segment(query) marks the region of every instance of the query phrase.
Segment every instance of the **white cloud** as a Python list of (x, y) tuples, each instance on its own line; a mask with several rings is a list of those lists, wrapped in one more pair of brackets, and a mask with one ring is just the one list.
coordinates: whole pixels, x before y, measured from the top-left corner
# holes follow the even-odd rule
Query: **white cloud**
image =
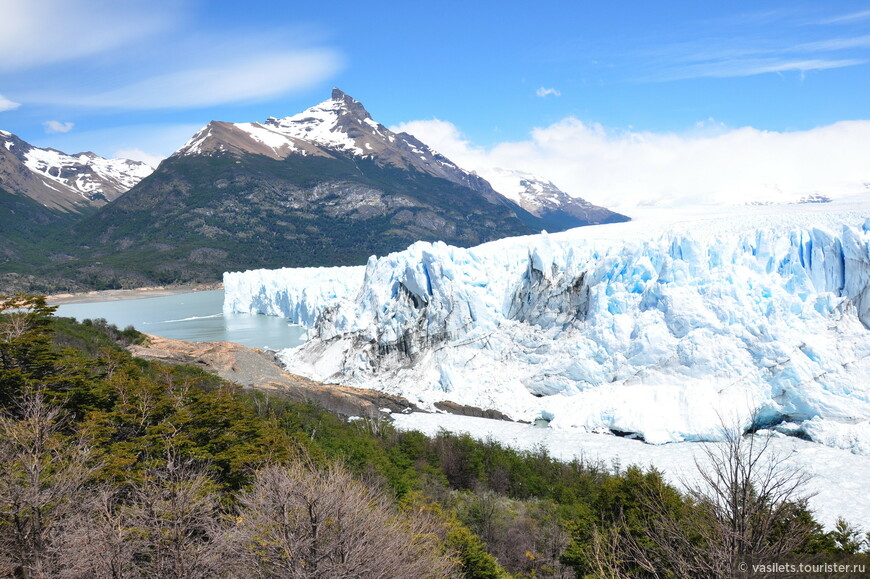
[(152, 154), (137, 148), (130, 149), (120, 149), (115, 152), (114, 158), (129, 159), (143, 162), (155, 169), (165, 157)]
[[(646, 81), (668, 81), (698, 78), (730, 78), (793, 72), (803, 73), (859, 66), (870, 62), (870, 36), (857, 25), (870, 17), (870, 11), (857, 12), (819, 21), (816, 14), (799, 9), (789, 9), (743, 14), (730, 18), (701, 21), (698, 27), (692, 27), (665, 43), (655, 40), (633, 42), (634, 49), (625, 54), (629, 68), (634, 69), (633, 80)], [(845, 25), (837, 28), (819, 28), (820, 25), (836, 23)], [(846, 26), (852, 22), (857, 26)]]
[(770, 132), (749, 127), (734, 129), (707, 120), (686, 133), (657, 133), (610, 129), (569, 117), (549, 126), (534, 129), (527, 140), (500, 143), (488, 148), (475, 146), (451, 123), (439, 120), (406, 122), (395, 129), (411, 133), (465, 168), (474, 170), (484, 177), (498, 167), (528, 171), (549, 179), (568, 193), (608, 207), (629, 212), (634, 208), (651, 205), (677, 207), (689, 204), (738, 204), (760, 201), (794, 201), (805, 195), (820, 193), (834, 198), (863, 192), (870, 181), (870, 121), (846, 121), (806, 131), (792, 132)]
[(130, 0), (123, 2), (112, 0), (0, 0), (0, 12), (3, 16), (4, 27), (0, 39), (0, 72), (14, 71), (47, 64), (67, 61), (108, 51), (171, 28), (177, 21), (182, 2)]
[(203, 107), (227, 103), (265, 99), (291, 91), (303, 89), (325, 80), (336, 73), (342, 67), (342, 58), (330, 49), (301, 49), (277, 54), (249, 54), (218, 66), (201, 67), (172, 72), (103, 93), (83, 96), (51, 95), (33, 96), (34, 102), (52, 102), (56, 98), (67, 104), (89, 107), (108, 107), (124, 109), (153, 109)]
[[(201, 11), (208, 10), (208, 4), (189, 0), (51, 0), (0, 0), (0, 13), (9, 25), (0, 35), (0, 74), (16, 77), (19, 85), (37, 87), (27, 94), (17, 95), (25, 103), (138, 110), (205, 107), (214, 105), (262, 100), (305, 88), (328, 79), (343, 67), (343, 59), (336, 50), (322, 46), (317, 27), (259, 26), (254, 29), (215, 27)], [(48, 72), (38, 68), (63, 63)]]
[(821, 41), (808, 42), (794, 47), (791, 51), (795, 52), (837, 51), (857, 48), (865, 48), (870, 47), (870, 35), (862, 35), (864, 36), (852, 37), (834, 38)]
[(659, 76), (657, 80), (675, 80), (706, 77), (717, 78), (743, 77), (771, 73), (796, 72), (804, 73), (808, 72), (856, 66), (867, 63), (867, 59), (803, 59), (799, 60), (780, 58), (747, 58), (698, 63), (676, 68)]
[(554, 96), (558, 97), (561, 96), (561, 92), (554, 88), (546, 88), (542, 86), (536, 90), (536, 94), (538, 97), (545, 98), (549, 96)]
[(866, 19), (870, 19), (870, 10), (863, 11), (860, 11), (826, 19), (820, 22), (823, 24), (832, 24), (849, 23)]
[(67, 133), (71, 131), (74, 126), (74, 122), (62, 122), (54, 120), (44, 121), (43, 125), (47, 134)]
[(6, 111), (13, 110), (17, 109), (21, 104), (10, 100), (6, 98), (0, 93), (0, 112)]

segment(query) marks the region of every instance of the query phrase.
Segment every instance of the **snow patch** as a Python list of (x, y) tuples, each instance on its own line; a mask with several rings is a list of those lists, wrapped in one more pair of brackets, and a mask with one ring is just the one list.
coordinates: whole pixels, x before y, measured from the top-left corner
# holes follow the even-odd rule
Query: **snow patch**
[(154, 171), (151, 167), (143, 163), (126, 159), (107, 159), (91, 154), (68, 155), (57, 150), (32, 147), (24, 153), (24, 164), (32, 171), (61, 185), (65, 188), (74, 190), (86, 199), (90, 199), (93, 194), (102, 192), (108, 186), (121, 192), (125, 192)]
[(346, 112), (345, 103), (341, 100), (331, 99), (295, 115), (281, 119), (271, 118), (267, 120), (266, 124), (283, 134), (322, 146), (339, 150), (361, 156), (365, 153), (349, 135), (339, 126), (342, 114)]
[(283, 149), (287, 149), (292, 152), (297, 150), (292, 140), (282, 133), (272, 130), (258, 123), (239, 123), (234, 125), (246, 133), (253, 139), (273, 149), (276, 153)]

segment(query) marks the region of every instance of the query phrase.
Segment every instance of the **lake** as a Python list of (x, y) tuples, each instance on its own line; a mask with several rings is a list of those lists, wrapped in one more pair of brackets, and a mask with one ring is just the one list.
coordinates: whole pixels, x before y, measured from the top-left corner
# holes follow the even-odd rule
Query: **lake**
[(71, 317), (81, 320), (103, 318), (122, 329), (131, 325), (141, 332), (168, 338), (192, 341), (226, 341), (238, 343), (246, 346), (276, 350), (296, 346), (304, 342), (306, 329), (279, 317), (248, 314), (225, 314), (222, 309), (224, 297), (224, 290), (214, 290), (138, 299), (66, 304), (59, 306), (56, 312), (56, 316)]

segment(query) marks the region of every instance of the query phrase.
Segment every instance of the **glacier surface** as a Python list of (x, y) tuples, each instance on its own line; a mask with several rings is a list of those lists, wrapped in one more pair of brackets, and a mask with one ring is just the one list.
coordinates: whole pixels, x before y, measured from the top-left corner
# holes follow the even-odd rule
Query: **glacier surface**
[(859, 454), (870, 454), (870, 205), (864, 201), (848, 205), (751, 207), (683, 219), (671, 213), (666, 220), (639, 219), (630, 223), (580, 228), (558, 234), (505, 239), (468, 249), (421, 241), (401, 252), (370, 260), (365, 268), (330, 268), (225, 274), (226, 309), (282, 315), (309, 327), (309, 341), (280, 355), (288, 370), (318, 380), (374, 388), (406, 397), (427, 409), (442, 400), (499, 410), (518, 420), (549, 419), (553, 427), (637, 434), (650, 443), (717, 440), (723, 423), (737, 422), (744, 429), (769, 426)]

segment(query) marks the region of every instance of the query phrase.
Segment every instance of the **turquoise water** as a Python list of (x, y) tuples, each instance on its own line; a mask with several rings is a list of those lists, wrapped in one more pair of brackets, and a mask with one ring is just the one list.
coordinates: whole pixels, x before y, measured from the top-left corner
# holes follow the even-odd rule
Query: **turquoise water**
[(229, 341), (251, 347), (266, 348), (275, 350), (300, 345), (304, 340), (305, 328), (290, 323), (285, 319), (272, 316), (244, 314), (224, 314), (222, 310), (224, 294), (221, 290), (188, 293), (141, 299), (69, 304), (61, 305), (55, 315), (75, 318), (79, 320), (103, 318), (122, 329), (131, 325), (141, 332), (168, 338), (195, 341)]

